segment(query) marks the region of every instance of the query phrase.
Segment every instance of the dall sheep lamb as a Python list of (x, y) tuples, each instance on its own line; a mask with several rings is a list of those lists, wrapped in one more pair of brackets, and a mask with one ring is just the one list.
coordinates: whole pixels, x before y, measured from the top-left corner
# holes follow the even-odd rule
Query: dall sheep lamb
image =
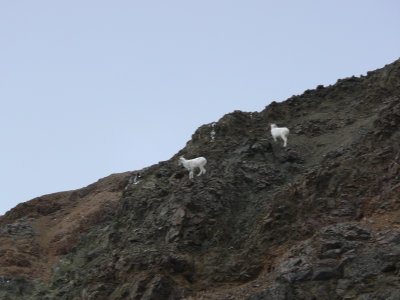
[(198, 157), (193, 159), (186, 160), (182, 155), (179, 159), (179, 163), (177, 164), (181, 165), (186, 168), (189, 172), (189, 179), (193, 179), (193, 173), (195, 168), (199, 168), (200, 170), (199, 174), (196, 176), (199, 176), (206, 173), (206, 169), (203, 167), (205, 166), (207, 162), (206, 158), (202, 157)]
[(289, 129), (286, 127), (277, 127), (277, 125), (275, 124), (271, 124), (271, 134), (275, 142), (278, 137), (282, 139), (284, 141), (284, 145), (282, 146), (286, 147), (287, 145), (287, 138), (289, 134)]

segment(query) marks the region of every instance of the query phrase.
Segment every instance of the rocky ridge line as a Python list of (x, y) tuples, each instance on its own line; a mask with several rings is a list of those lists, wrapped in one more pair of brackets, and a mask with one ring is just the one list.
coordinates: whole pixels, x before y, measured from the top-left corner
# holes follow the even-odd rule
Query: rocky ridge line
[[(140, 171), (141, 180), (128, 184), (113, 214), (83, 235), (77, 245), (53, 267), (51, 281), (47, 283), (37, 280), (29, 282), (19, 278), (3, 282), (0, 295), (23, 297), (27, 299), (342, 299), (400, 299), (400, 287), (398, 280), (400, 269), (399, 221), (400, 165), (400, 60), (365, 76), (344, 79), (329, 87), (318, 87), (280, 103), (272, 103), (259, 113), (234, 112), (223, 117), (218, 122), (200, 127), (181, 151), (171, 159)], [(189, 181), (185, 170), (177, 166), (177, 159), (181, 154), (187, 157), (204, 156), (208, 159), (207, 174)], [(268, 132), (270, 122), (291, 128), (287, 149), (273, 142)]]

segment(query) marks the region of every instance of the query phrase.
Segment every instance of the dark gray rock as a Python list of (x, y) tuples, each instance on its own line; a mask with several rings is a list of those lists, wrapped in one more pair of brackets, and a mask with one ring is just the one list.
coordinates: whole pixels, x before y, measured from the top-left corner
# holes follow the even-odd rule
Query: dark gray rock
[(260, 291), (246, 297), (245, 300), (289, 300), (296, 299), (291, 295), (290, 294), (290, 290), (289, 286), (282, 284), (271, 284), (273, 285), (269, 286), (266, 290)]

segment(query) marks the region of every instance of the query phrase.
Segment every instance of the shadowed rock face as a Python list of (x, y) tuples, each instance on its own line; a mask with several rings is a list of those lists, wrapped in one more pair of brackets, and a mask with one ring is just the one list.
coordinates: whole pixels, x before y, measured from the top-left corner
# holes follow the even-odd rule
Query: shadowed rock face
[[(400, 60), (360, 78), (355, 77), (339, 80), (336, 85), (309, 90), (282, 103), (272, 103), (260, 113), (247, 113), (236, 111), (221, 118), (218, 122), (200, 127), (182, 150), (169, 160), (131, 174), (106, 186), (119, 196), (110, 209), (101, 211), (101, 217), (76, 233), (73, 247), (67, 244), (57, 256), (48, 283), (27, 272), (7, 274), (0, 278), (0, 293), (2, 297), (30, 299), (349, 299), (400, 299), (400, 241)], [(0, 219), (2, 234), (12, 235), (16, 244), (37, 237), (36, 222), (39, 217), (32, 213), (39, 207), (41, 215), (47, 216), (59, 210), (64, 201), (30, 203), (26, 211), (16, 208)], [(187, 171), (177, 164), (180, 155), (190, 158), (201, 156), (207, 157), (206, 174), (189, 181)], [(288, 145), (285, 149), (280, 142), (273, 142), (269, 132), (269, 123), (290, 127)], [(87, 191), (85, 195), (95, 202), (101, 189)], [(63, 213), (71, 212), (69, 205)], [(0, 265), (5, 263), (0, 256)]]

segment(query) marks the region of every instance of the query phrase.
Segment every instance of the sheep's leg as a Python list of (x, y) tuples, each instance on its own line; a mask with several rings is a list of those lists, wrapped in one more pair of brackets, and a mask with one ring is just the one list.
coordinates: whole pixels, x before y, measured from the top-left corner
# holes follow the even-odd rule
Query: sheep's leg
[(286, 136), (282, 136), (283, 142), (284, 140), (284, 145), (282, 146), (286, 147), (287, 145), (287, 137)]
[(193, 179), (193, 170), (190, 170), (189, 175), (189, 179)]
[(200, 168), (200, 171), (198, 175), (196, 176), (199, 176), (206, 173), (206, 171), (204, 167), (202, 166), (198, 167)]

